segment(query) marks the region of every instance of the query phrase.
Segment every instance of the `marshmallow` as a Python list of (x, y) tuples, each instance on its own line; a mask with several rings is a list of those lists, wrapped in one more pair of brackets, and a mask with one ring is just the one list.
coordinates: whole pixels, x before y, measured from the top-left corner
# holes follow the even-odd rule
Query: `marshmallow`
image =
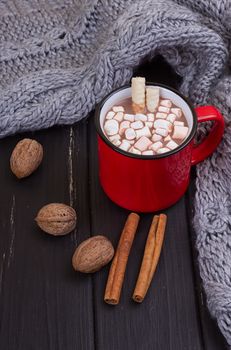
[(129, 145), (133, 145), (134, 144), (136, 140), (125, 140), (131, 144)]
[(178, 144), (172, 140), (170, 141), (166, 144), (166, 147), (170, 149), (171, 150), (172, 150), (178, 147)]
[(143, 114), (139, 113), (140, 114), (136, 114), (135, 117), (135, 121), (139, 121), (139, 120), (144, 122), (147, 121), (147, 116)]
[(157, 120), (154, 123), (154, 128), (157, 128), (155, 129), (160, 128), (165, 129), (169, 131), (171, 131), (172, 127), (172, 125), (169, 121), (161, 119)]
[(154, 154), (152, 150), (145, 150), (147, 151), (143, 151), (142, 154), (143, 155), (153, 155)]
[(155, 133), (152, 137), (152, 141), (155, 142), (162, 140), (162, 136), (160, 135), (156, 135)]
[(106, 116), (107, 121), (108, 120), (113, 119), (114, 115), (115, 117), (115, 112), (111, 111), (109, 111)]
[(149, 127), (147, 128), (152, 128), (153, 126), (153, 122), (145, 122), (145, 126)]
[(131, 123), (130, 126), (131, 127), (134, 129), (141, 129), (144, 125), (142, 121), (138, 121)]
[(154, 113), (149, 113), (147, 114), (148, 122), (154, 122)]
[(168, 136), (164, 138), (165, 143), (166, 142), (171, 141), (171, 138), (169, 134)]
[(156, 152), (159, 154), (165, 153), (171, 150), (167, 149), (169, 148), (163, 147), (165, 148), (161, 148)]
[(171, 113), (175, 114), (179, 119), (182, 115), (182, 110), (179, 108), (171, 108)]
[(160, 101), (160, 105), (163, 106), (170, 108), (171, 108), (172, 104), (173, 103), (169, 100), (165, 99)]
[(141, 152), (147, 150), (151, 143), (152, 145), (152, 143), (147, 137), (143, 136), (142, 136), (134, 145), (134, 147), (141, 151)]
[(139, 154), (140, 156), (141, 153), (142, 152), (134, 147), (131, 147), (129, 151), (130, 152), (135, 154)]
[(155, 152), (156, 152), (161, 148), (163, 147), (163, 143), (159, 141), (154, 143), (149, 147), (149, 148)]
[(150, 112), (154, 112), (156, 109), (159, 103), (159, 101), (160, 89), (156, 87), (153, 87), (149, 86), (151, 87), (146, 87), (146, 104), (147, 108)]
[(136, 137), (137, 139), (143, 136), (150, 137), (151, 137), (151, 133), (149, 128), (146, 126), (144, 128), (136, 130), (135, 133), (136, 131)]
[(115, 134), (117, 135), (110, 136), (109, 139), (111, 142), (115, 141), (116, 140), (120, 140), (121, 138), (119, 134)]
[(121, 145), (121, 141), (119, 140), (113, 140), (112, 142), (116, 147), (117, 145), (117, 147)]
[(107, 135), (111, 136), (117, 134), (118, 134), (119, 128), (119, 124), (116, 120), (112, 119), (113, 120), (107, 120), (104, 125), (104, 129)]
[(175, 120), (174, 125), (183, 126), (184, 126), (184, 122), (179, 121), (176, 121)]
[(172, 123), (174, 123), (176, 119), (176, 115), (172, 113), (171, 113), (167, 116), (167, 120), (171, 122)]
[(170, 108), (162, 106), (159, 106), (158, 108), (158, 112), (160, 112), (167, 113), (167, 115), (170, 111)]
[(156, 134), (166, 137), (168, 134), (168, 130), (160, 128), (157, 128), (155, 132), (156, 132)]
[(172, 137), (173, 139), (177, 139), (182, 140), (187, 136), (188, 132), (188, 127), (180, 126), (174, 126), (174, 131)]
[(122, 106), (114, 106), (113, 105), (112, 110), (117, 113), (118, 112), (124, 112), (124, 107)]
[(116, 120), (120, 122), (123, 120), (124, 114), (123, 112), (119, 112), (115, 114), (117, 115), (114, 116), (114, 120)]
[(161, 119), (166, 119), (167, 118), (167, 114), (166, 113), (158, 112), (156, 114), (156, 118)]
[(122, 135), (123, 135), (126, 129), (130, 127), (130, 122), (128, 121), (122, 121), (120, 124), (119, 130), (119, 134)]
[(125, 113), (124, 116), (124, 120), (131, 121), (129, 122), (134, 122), (135, 118), (136, 117), (132, 114), (129, 114)]
[(127, 140), (122, 140), (122, 142), (120, 146), (118, 147), (121, 149), (125, 151), (128, 151), (131, 145), (130, 144)]
[(143, 108), (145, 107), (145, 78), (143, 77), (134, 77), (133, 76), (131, 85), (132, 97), (132, 101), (134, 104), (139, 106)]
[(132, 140), (136, 137), (136, 133), (133, 128), (129, 128), (125, 130), (125, 136), (127, 140)]

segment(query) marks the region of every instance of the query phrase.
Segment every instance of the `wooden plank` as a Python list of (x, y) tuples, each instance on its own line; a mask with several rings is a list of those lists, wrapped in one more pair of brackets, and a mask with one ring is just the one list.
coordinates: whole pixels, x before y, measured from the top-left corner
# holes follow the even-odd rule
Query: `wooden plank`
[(192, 224), (192, 220), (194, 215), (194, 208), (193, 204), (194, 200), (194, 195), (196, 190), (195, 183), (196, 174), (196, 170), (194, 167), (192, 174), (191, 184), (187, 192), (186, 196), (188, 223), (190, 238), (191, 239), (192, 255), (194, 263), (195, 285), (195, 289), (197, 293), (197, 296), (199, 312), (201, 325), (203, 341), (205, 349), (212, 350), (224, 350), (227, 348), (227, 344), (217, 325), (216, 320), (212, 318), (206, 305), (206, 296), (203, 289), (202, 282), (200, 278), (199, 267), (197, 259), (198, 254), (196, 248), (196, 233), (194, 229)]
[[(80, 123), (74, 128), (54, 128), (50, 130), (38, 132), (34, 134), (20, 135), (1, 140), (0, 145), (1, 152), (0, 165), (1, 200), (0, 205), (0, 230), (1, 234), (0, 259), (0, 348), (5, 350), (48, 349), (94, 349), (94, 333), (91, 277), (82, 276), (75, 273), (71, 265), (71, 258), (76, 244), (82, 240), (88, 237), (90, 231), (88, 201), (87, 176), (87, 164), (86, 123)], [(76, 232), (68, 236), (55, 238), (45, 234), (35, 225), (34, 218), (39, 208), (50, 202), (56, 202), (71, 203), (78, 211), (78, 226)], [(9, 160), (10, 154), (17, 141), (25, 136), (33, 137), (42, 143), (44, 147), (44, 159), (41, 167), (29, 178), (19, 181), (11, 173), (9, 169)], [(78, 170), (78, 176), (74, 176)]]
[[(96, 327), (96, 344), (98, 349), (127, 349), (184, 350), (201, 350), (202, 346), (195, 291), (194, 286), (190, 242), (187, 227), (185, 201), (184, 197), (179, 203), (166, 211), (168, 218), (168, 223), (162, 256), (147, 298), (141, 305), (135, 304), (131, 299), (142, 257), (146, 238), (152, 215), (142, 215), (139, 231), (135, 240), (128, 263), (120, 304), (115, 307), (107, 305), (103, 302), (104, 290), (108, 273), (108, 267), (94, 275), (94, 292)], [(99, 184), (96, 148), (96, 136), (93, 124), (91, 120), (90, 131), (90, 182), (92, 235), (103, 234), (110, 238), (115, 246), (116, 246), (128, 212), (112, 203), (103, 192)]]

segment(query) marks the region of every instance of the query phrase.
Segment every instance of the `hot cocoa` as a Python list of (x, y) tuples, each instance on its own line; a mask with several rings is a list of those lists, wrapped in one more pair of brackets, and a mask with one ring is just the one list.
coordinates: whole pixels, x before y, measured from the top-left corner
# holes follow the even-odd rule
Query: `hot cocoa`
[(116, 146), (125, 151), (136, 154), (143, 155), (149, 155), (162, 154), (170, 151), (176, 148), (184, 141), (188, 134), (189, 129), (187, 121), (181, 108), (177, 106), (169, 99), (163, 98), (160, 94), (160, 88), (152, 86), (145, 86), (145, 78), (138, 77), (132, 79), (132, 96), (128, 98), (121, 100), (119, 105), (115, 105), (107, 112), (104, 124), (104, 131), (108, 139)]

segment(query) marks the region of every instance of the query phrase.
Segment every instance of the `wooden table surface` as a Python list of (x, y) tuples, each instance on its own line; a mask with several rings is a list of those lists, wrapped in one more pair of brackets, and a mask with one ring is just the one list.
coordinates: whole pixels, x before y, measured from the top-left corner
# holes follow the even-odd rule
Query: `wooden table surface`
[[(0, 213), (0, 350), (121, 350), (125, 349), (150, 350), (225, 350), (225, 342), (216, 325), (208, 313), (199, 275), (194, 244), (195, 235), (191, 223), (193, 212), (194, 185), (195, 171), (192, 172), (192, 180), (190, 188), (186, 194), (177, 204), (165, 211), (169, 217), (162, 255), (152, 284), (146, 299), (142, 304), (135, 304), (131, 298), (141, 261), (148, 229), (152, 218), (151, 214), (142, 215), (138, 233), (135, 239), (128, 262), (120, 304), (114, 307), (104, 304), (103, 297), (109, 266), (92, 275), (85, 275), (72, 271), (71, 258), (76, 246), (86, 238), (99, 234), (107, 235), (116, 246), (128, 212), (112, 203), (100, 188), (98, 175), (96, 134), (91, 113), (89, 118), (71, 127), (55, 127), (51, 129), (6, 138), (0, 141), (0, 178), (1, 190)], [(44, 205), (51, 202), (60, 202), (72, 205), (77, 210), (78, 222), (76, 230), (71, 234), (64, 237), (52, 237), (44, 233), (36, 226), (34, 219), (39, 209)], [(24, 137), (36, 138), (44, 147), (44, 157), (42, 165), (32, 176), (19, 181), (11, 173), (9, 167), (9, 157), (16, 143)], [(158, 81), (176, 87), (180, 80), (160, 57), (149, 63), (145, 62), (135, 74), (142, 74), (150, 81)]]

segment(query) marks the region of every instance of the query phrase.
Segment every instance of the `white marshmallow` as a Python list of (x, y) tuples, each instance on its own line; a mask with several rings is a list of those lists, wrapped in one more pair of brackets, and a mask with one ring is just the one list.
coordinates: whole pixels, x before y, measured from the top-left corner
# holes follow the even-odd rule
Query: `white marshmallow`
[(126, 129), (130, 127), (130, 122), (128, 121), (122, 121), (120, 124), (119, 130), (119, 134), (122, 135), (123, 135)]
[(158, 112), (156, 114), (156, 118), (161, 119), (166, 119), (167, 118), (167, 114), (166, 113)]
[(142, 154), (143, 155), (153, 155), (154, 154), (152, 150), (145, 150), (147, 151), (143, 151)]
[(136, 137), (136, 133), (133, 128), (129, 128), (125, 130), (125, 136), (127, 140), (132, 140)]
[(118, 112), (124, 112), (124, 107), (122, 106), (113, 106), (112, 110), (117, 113)]
[(118, 134), (119, 128), (119, 124), (116, 120), (112, 119), (113, 120), (107, 120), (104, 125), (104, 129), (107, 135), (111, 136), (117, 134)]
[(154, 122), (154, 113), (148, 113), (147, 116), (148, 122)]
[(179, 119), (182, 115), (182, 110), (179, 108), (171, 108), (171, 113), (175, 114)]
[(131, 122), (130, 127), (132, 127), (134, 129), (139, 129), (143, 128), (144, 125), (142, 121), (137, 121), (132, 123)]
[(159, 141), (154, 143), (149, 147), (149, 148), (153, 150), (155, 152), (159, 151), (157, 150), (163, 147), (163, 143)]
[(160, 128), (158, 128), (155, 130), (156, 134), (166, 137), (168, 134), (168, 130)]
[(141, 151), (141, 152), (147, 150), (150, 145), (152, 142), (146, 137), (144, 136), (140, 138), (134, 145), (134, 147)]
[(166, 147), (170, 149), (171, 150), (172, 150), (178, 147), (178, 144), (172, 140), (170, 141), (166, 144)]
[(175, 114), (171, 113), (167, 116), (167, 120), (171, 122), (172, 123), (174, 123), (176, 119), (177, 118)]
[(161, 148), (156, 152), (159, 154), (165, 153), (171, 150), (167, 149), (169, 148), (163, 147), (165, 148)]
[(131, 147), (129, 151), (130, 152), (135, 154), (139, 154), (140, 156), (141, 153), (142, 152), (134, 147)]
[(123, 112), (119, 112), (115, 114), (117, 115), (114, 116), (114, 120), (116, 120), (120, 122), (123, 120), (124, 114)]
[(121, 145), (121, 141), (119, 140), (116, 140), (112, 141), (113, 144), (118, 147), (119, 146)]
[(125, 151), (128, 151), (131, 146), (129, 142), (126, 140), (122, 140), (122, 142), (120, 146), (118, 147), (121, 149)]
[(136, 114), (135, 117), (135, 121), (139, 121), (139, 120), (144, 122), (147, 121), (147, 116), (143, 114), (139, 113), (141, 114)]
[(171, 138), (169, 134), (168, 136), (164, 138), (164, 140), (165, 142), (170, 141), (171, 141)]
[(117, 135), (109, 136), (109, 140), (112, 142), (118, 140), (122, 139), (121, 138), (119, 134), (115, 134)]
[(147, 108), (150, 112), (154, 112), (156, 109), (159, 103), (160, 91), (161, 90), (157, 87), (147, 86), (146, 89), (146, 104)]
[(152, 128), (153, 126), (153, 122), (145, 122), (145, 126), (149, 127), (147, 128)]
[(163, 137), (160, 135), (156, 135), (155, 133), (152, 137), (152, 141), (155, 142), (162, 140)]
[(108, 120), (113, 119), (114, 115), (115, 117), (115, 112), (111, 111), (109, 111), (106, 116), (107, 121)]
[(169, 100), (165, 99), (160, 101), (160, 105), (163, 106), (170, 108), (172, 106), (172, 102)]
[(149, 128), (146, 126), (144, 128), (136, 130), (136, 137), (137, 139), (143, 136), (150, 137), (151, 137), (151, 133)]
[(133, 77), (132, 79), (131, 86), (132, 98), (132, 102), (136, 105), (143, 107), (145, 106), (145, 78), (143, 77)]
[(187, 136), (188, 132), (188, 127), (180, 126), (174, 126), (174, 131), (172, 137), (174, 139), (182, 140)]
[(136, 140), (125, 140), (131, 144), (129, 145), (133, 145), (134, 144)]
[(170, 111), (170, 108), (163, 106), (159, 106), (158, 108), (158, 112), (160, 112), (167, 113), (167, 115)]
[(124, 120), (131, 121), (129, 122), (134, 122), (135, 118), (136, 117), (132, 114), (129, 114), (125, 113), (124, 116)]
[(169, 131), (171, 131), (172, 127), (172, 125), (169, 121), (161, 119), (157, 120), (154, 123), (154, 128), (157, 128), (155, 129), (160, 128), (165, 129)]
[(174, 125), (183, 126), (184, 126), (184, 122), (179, 121), (176, 121), (175, 120)]

